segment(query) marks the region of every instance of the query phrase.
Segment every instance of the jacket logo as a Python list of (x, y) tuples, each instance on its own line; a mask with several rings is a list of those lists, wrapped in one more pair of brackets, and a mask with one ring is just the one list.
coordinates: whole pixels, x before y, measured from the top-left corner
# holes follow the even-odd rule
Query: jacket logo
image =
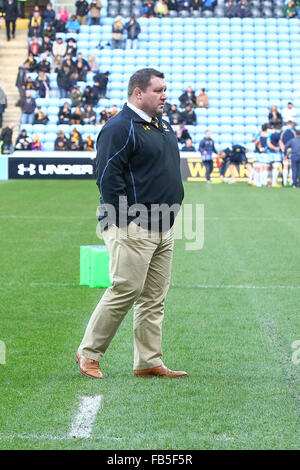
[(144, 130), (151, 130), (150, 126), (146, 125), (143, 125)]
[(168, 126), (164, 123), (162, 123), (163, 128), (168, 132), (169, 132)]

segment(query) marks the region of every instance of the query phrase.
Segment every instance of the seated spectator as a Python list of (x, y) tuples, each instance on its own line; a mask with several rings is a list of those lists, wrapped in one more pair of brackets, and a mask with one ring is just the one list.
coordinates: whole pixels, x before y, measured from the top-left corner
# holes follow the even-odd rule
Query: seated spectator
[(37, 68), (37, 70), (46, 73), (50, 73), (51, 65), (51, 63), (47, 60), (47, 56), (46, 55), (42, 55), (42, 60), (38, 63)]
[(29, 31), (28, 33), (29, 37), (34, 37), (34, 36), (38, 37), (42, 37), (43, 27), (43, 21), (39, 11), (34, 11), (32, 16), (29, 20), (28, 27), (29, 25)]
[(95, 74), (94, 78), (94, 82), (95, 84), (93, 88), (99, 99), (102, 98), (106, 98), (106, 93), (108, 81), (110, 73), (111, 72), (107, 71), (104, 73), (99, 73)]
[(78, 80), (81, 81), (86, 81), (87, 74), (90, 70), (90, 67), (87, 61), (83, 58), (82, 53), (78, 53), (77, 60), (75, 63), (78, 75)]
[(63, 66), (67, 66), (70, 70), (71, 74), (72, 75), (76, 74), (77, 76), (78, 77), (76, 65), (72, 58), (71, 54), (67, 52), (65, 57), (63, 60)]
[(55, 18), (54, 26), (56, 33), (64, 33), (66, 30), (66, 22), (61, 19), (60, 15), (56, 15), (56, 20)]
[(92, 86), (87, 86), (83, 94), (83, 100), (85, 105), (89, 104), (92, 106), (96, 106), (98, 102), (98, 98), (91, 87)]
[(178, 143), (184, 144), (187, 139), (191, 139), (191, 137), (187, 129), (183, 123), (179, 123), (177, 126), (173, 126), (173, 129), (176, 135)]
[(89, 5), (90, 15), (91, 25), (99, 25), (100, 23), (101, 10), (103, 5), (102, 4), (100, 0), (92, 0), (90, 4)]
[(196, 98), (195, 93), (190, 85), (183, 94), (179, 97), (180, 105), (181, 108), (185, 108), (188, 105), (192, 106), (190, 107), (195, 107), (196, 105)]
[(51, 66), (51, 72), (58, 73), (61, 69), (62, 71), (63, 63), (63, 58), (59, 55), (58, 55), (54, 57), (53, 58)]
[[(166, 0), (167, 8), (168, 6), (168, 11), (178, 11), (178, 1), (176, 0)], [(200, 2), (202, 6), (202, 1), (200, 0), (193, 0), (192, 3), (192, 8), (195, 9), (193, 10), (200, 9), (196, 7), (196, 4), (200, 4)], [(200, 7), (201, 9), (201, 6)]]
[(112, 49), (122, 49), (123, 47), (123, 41), (124, 25), (123, 25), (121, 16), (117, 16), (116, 21), (113, 22), (112, 27)]
[(67, 32), (72, 33), (79, 33), (80, 29), (80, 24), (78, 20), (75, 15), (72, 15), (68, 20), (66, 24), (66, 28)]
[(31, 150), (42, 150), (42, 146), (40, 140), (40, 138), (38, 134), (35, 134), (35, 135), (32, 141), (31, 146)]
[(204, 108), (208, 108), (209, 98), (207, 94), (205, 92), (205, 88), (202, 88), (200, 91), (199, 95), (196, 98), (196, 103), (197, 107)]
[(82, 124), (83, 120), (83, 112), (80, 107), (81, 106), (76, 106), (73, 112), (72, 111), (71, 119), (71, 123), (74, 124)]
[(185, 108), (185, 111), (182, 112), (182, 119), (185, 124), (190, 125), (195, 125), (197, 122), (196, 114), (195, 113), (191, 106), (191, 105), (187, 104)]
[(279, 112), (277, 108), (277, 106), (273, 105), (270, 110), (268, 117), (269, 123), (273, 128), (277, 126), (278, 124), (282, 125), (282, 116)]
[(89, 11), (89, 5), (87, 1), (85, 0), (77, 0), (75, 4), (76, 10), (76, 15), (80, 25), (85, 25), (86, 23), (86, 18)]
[(55, 13), (53, 9), (52, 4), (49, 2), (46, 6), (46, 8), (42, 14), (42, 16), (44, 24), (44, 28), (47, 28), (48, 25), (54, 25), (55, 19)]
[(49, 98), (50, 90), (50, 83), (49, 79), (45, 73), (41, 71), (40, 71), (36, 80), (35, 81), (35, 88), (37, 91), (40, 98)]
[(189, 12), (191, 8), (191, 0), (178, 0), (178, 11), (185, 11)]
[(88, 135), (86, 140), (84, 141), (83, 146), (84, 146), (84, 150), (91, 151), (95, 150), (94, 149), (94, 141), (92, 140), (90, 135)]
[(181, 121), (182, 123), (182, 118), (181, 113), (178, 109), (176, 104), (172, 104), (174, 105), (171, 105), (171, 108), (168, 114), (169, 118), (169, 121), (171, 125), (180, 123)]
[(27, 131), (24, 129), (23, 128), (17, 138), (15, 146), (15, 150), (30, 151), (31, 149), (31, 144), (32, 140), (30, 136), (28, 136)]
[(291, 18), (296, 17), (298, 8), (295, 0), (290, 0), (284, 7), (284, 13), (287, 18)]
[(241, 0), (241, 4), (240, 2), (236, 7), (236, 16), (241, 18), (250, 17), (252, 16), (251, 11), (251, 7), (248, 3), (248, 0)]
[(49, 119), (46, 114), (42, 111), (42, 107), (40, 106), (38, 106), (34, 115), (33, 125), (34, 124), (44, 124), (44, 125), (48, 123)]
[(83, 150), (83, 143), (81, 135), (77, 130), (78, 129), (74, 128), (71, 133), (69, 141), (69, 146), (70, 150), (76, 151), (80, 151)]
[(44, 36), (42, 41), (42, 45), (40, 47), (40, 52), (45, 55), (52, 55), (52, 51), (53, 43), (50, 38), (49, 36)]
[(77, 53), (77, 44), (74, 38), (70, 38), (66, 40), (67, 44), (67, 49), (66, 54), (70, 54), (72, 56), (70, 57), (75, 57)]
[(72, 72), (68, 66), (64, 65), (63, 65), (61, 70), (58, 71), (57, 76), (57, 84), (59, 89), (60, 97), (61, 98), (67, 98), (72, 87), (76, 84), (76, 80), (74, 80), (72, 76)]
[(68, 103), (67, 102), (62, 106), (60, 107), (58, 117), (59, 117), (58, 124), (71, 124), (71, 114), (72, 116), (71, 110)]
[(66, 25), (69, 17), (69, 14), (64, 5), (61, 5), (59, 10), (58, 10), (56, 14), (56, 20), (63, 21)]
[(297, 123), (297, 112), (292, 103), (290, 101), (287, 105), (287, 107), (282, 110), (282, 115), (284, 123), (285, 124), (286, 124), (290, 121), (294, 123)]
[(55, 28), (53, 24), (48, 24), (46, 28), (44, 30), (42, 34), (42, 37), (49, 37), (51, 41), (54, 41), (56, 36), (56, 32)]
[(80, 106), (82, 103), (83, 99), (82, 94), (78, 87), (77, 86), (73, 86), (69, 95), (72, 103), (72, 106)]
[(36, 71), (38, 64), (38, 63), (33, 54), (31, 53), (33, 52), (29, 52), (28, 57), (26, 61), (27, 62), (29, 67), (28, 66), (28, 71), (31, 72), (32, 72)]
[(195, 152), (196, 150), (194, 146), (193, 145), (192, 139), (186, 139), (185, 144), (181, 149), (181, 151), (186, 152)]
[(156, 16), (161, 18), (167, 16), (168, 14), (168, 7), (165, 1), (163, 0), (157, 0), (154, 7), (154, 11), (156, 15)]
[(83, 119), (83, 124), (95, 124), (96, 120), (96, 113), (90, 104), (89, 104), (85, 106), (85, 109), (82, 117)]
[(155, 16), (154, 8), (154, 4), (150, 1), (152, 0), (146, 0), (142, 6), (140, 10), (140, 16), (143, 17), (150, 18)]
[(34, 90), (36, 89), (35, 84), (33, 81), (32, 77), (28, 76), (28, 77), (25, 84), (25, 90)]
[(32, 53), (33, 56), (38, 56), (40, 52), (40, 45), (37, 37), (33, 37), (31, 43), (30, 41), (29, 49), (29, 53)]
[(119, 112), (119, 111), (116, 105), (113, 105), (110, 111), (110, 113), (111, 117), (112, 117), (118, 114)]
[(63, 130), (61, 130), (61, 132), (60, 130), (57, 138), (56, 138), (54, 146), (55, 151), (64, 151), (69, 150), (69, 142)]
[(58, 37), (56, 41), (53, 44), (52, 49), (52, 53), (54, 57), (59, 56), (63, 57), (66, 55), (67, 49), (67, 45), (63, 40), (61, 37)]
[(99, 64), (97, 60), (95, 59), (94, 55), (89, 55), (88, 58), (88, 64), (92, 73), (97, 73), (99, 70)]
[[(192, 0), (191, 5), (192, 10), (197, 11), (201, 10), (203, 5), (203, 0)], [(169, 3), (171, 2), (173, 3), (175, 1), (177, 4), (177, 1), (175, 0), (171, 0), (168, 3), (169, 9), (170, 11), (170, 7)]]
[(204, 10), (208, 10), (213, 11), (215, 7), (217, 4), (217, 0), (204, 0), (203, 2), (202, 9)]
[(105, 107), (100, 113), (100, 124), (104, 124), (106, 122), (111, 118), (111, 114), (108, 107)]
[(236, 13), (236, 6), (233, 0), (228, 0), (225, 4), (224, 12), (224, 16), (228, 18), (232, 18), (237, 16)]

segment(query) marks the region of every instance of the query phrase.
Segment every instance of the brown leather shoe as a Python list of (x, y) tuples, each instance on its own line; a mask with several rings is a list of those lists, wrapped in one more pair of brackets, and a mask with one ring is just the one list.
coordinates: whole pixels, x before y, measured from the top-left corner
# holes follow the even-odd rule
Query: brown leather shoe
[(143, 377), (167, 377), (176, 378), (180, 377), (187, 376), (187, 373), (183, 371), (175, 371), (171, 370), (165, 366), (161, 365), (156, 367), (142, 370), (135, 370), (134, 373), (136, 376)]
[(99, 368), (99, 362), (85, 357), (81, 355), (80, 355), (77, 350), (75, 357), (75, 362), (78, 363), (79, 371), (84, 375), (91, 378), (96, 378), (101, 379), (104, 377), (100, 369)]

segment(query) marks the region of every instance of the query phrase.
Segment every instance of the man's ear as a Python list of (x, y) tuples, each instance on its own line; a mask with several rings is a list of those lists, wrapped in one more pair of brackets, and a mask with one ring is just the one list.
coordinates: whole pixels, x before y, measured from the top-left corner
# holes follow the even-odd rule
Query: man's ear
[(135, 88), (133, 93), (135, 97), (137, 100), (141, 100), (142, 94), (142, 90), (138, 87)]

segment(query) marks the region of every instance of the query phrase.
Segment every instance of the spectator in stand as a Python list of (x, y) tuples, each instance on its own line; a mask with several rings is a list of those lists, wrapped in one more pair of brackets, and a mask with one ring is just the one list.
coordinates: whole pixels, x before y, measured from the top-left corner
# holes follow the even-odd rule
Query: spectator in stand
[(50, 73), (51, 65), (51, 63), (47, 60), (47, 56), (46, 55), (42, 55), (42, 60), (38, 63), (37, 68), (37, 70), (46, 73)]
[(76, 106), (73, 112), (72, 111), (71, 119), (71, 123), (74, 124), (82, 124), (83, 120), (83, 112), (80, 107), (81, 106)]
[(209, 98), (207, 94), (205, 92), (205, 88), (202, 88), (200, 91), (199, 95), (196, 98), (196, 106), (200, 108), (208, 108)]
[(211, 133), (208, 129), (205, 133), (205, 136), (201, 141), (199, 145), (199, 150), (201, 154), (202, 160), (202, 162), (206, 169), (206, 177), (207, 183), (210, 183), (210, 176), (212, 172), (213, 168), (213, 153), (217, 154), (217, 151), (213, 140), (211, 137)]
[(282, 110), (282, 115), (284, 124), (286, 124), (290, 121), (296, 124), (297, 122), (297, 112), (292, 103), (290, 101), (287, 105), (287, 107)]
[(111, 118), (111, 114), (108, 107), (105, 107), (100, 113), (100, 124), (102, 124), (106, 122)]
[(72, 74), (76, 72), (77, 71), (75, 62), (74, 62), (70, 53), (68, 52), (67, 52), (64, 59), (63, 60), (63, 66), (68, 66)]
[(94, 82), (95, 84), (93, 88), (95, 92), (98, 96), (98, 99), (102, 98), (106, 98), (106, 94), (108, 81), (110, 73), (111, 72), (107, 71), (104, 73), (99, 73), (95, 74), (94, 78)]
[(91, 25), (100, 25), (101, 10), (103, 6), (100, 0), (92, 0), (89, 6), (90, 15)]
[[(191, 5), (192, 10), (194, 11), (198, 11), (200, 10), (201, 12), (203, 4), (203, 0), (192, 0)], [(177, 3), (177, 1), (175, 0), (169, 0), (171, 1)], [(168, 2), (168, 6), (169, 4), (171, 2)], [(170, 7), (169, 5), (169, 9), (170, 11)]]
[(185, 11), (189, 12), (191, 8), (191, 0), (178, 0), (178, 12)]
[(75, 128), (74, 128), (71, 133), (69, 141), (69, 144), (70, 150), (77, 151), (82, 151), (83, 149), (83, 143), (81, 135), (77, 129)]
[(146, 0), (142, 6), (140, 10), (140, 16), (150, 18), (155, 16), (154, 10), (154, 6), (151, 0)]
[(64, 151), (69, 150), (69, 143), (67, 138), (63, 130), (60, 130), (58, 136), (55, 141), (54, 148), (55, 151)]
[(251, 11), (251, 7), (248, 2), (248, 0), (241, 0), (241, 1), (236, 7), (236, 16), (241, 18), (250, 17), (252, 16)]
[(28, 135), (26, 130), (24, 129), (23, 128), (17, 138), (15, 146), (15, 150), (22, 151), (30, 151), (31, 149), (32, 138)]
[(202, 8), (203, 10), (207, 10), (214, 11), (214, 9), (217, 4), (217, 0), (204, 0), (203, 3)]
[(3, 114), (7, 106), (7, 98), (5, 93), (3, 89), (0, 86), (0, 128), (2, 128), (2, 124)]
[(29, 67), (29, 69), (28, 67), (29, 72), (33, 72), (37, 70), (38, 64), (38, 63), (34, 56), (31, 52), (29, 52), (27, 60), (26, 59), (25, 63), (28, 63)]
[(18, 89), (20, 97), (19, 101), (16, 104), (16, 106), (20, 106), (20, 102), (21, 100), (25, 95), (25, 87), (27, 80), (27, 72), (29, 69), (29, 62), (28, 60), (24, 62), (24, 65), (21, 65), (18, 70), (18, 73), (16, 81), (16, 86)]
[(66, 42), (67, 44), (67, 50), (66, 54), (70, 54), (71, 57), (75, 57), (77, 53), (77, 44), (74, 38), (68, 38)]
[(31, 144), (31, 150), (42, 150), (42, 146), (40, 140), (40, 138), (38, 134), (35, 134), (35, 135)]
[(54, 25), (55, 21), (55, 13), (54, 11), (51, 3), (46, 4), (46, 8), (43, 12), (42, 14), (42, 18), (44, 23), (44, 28), (47, 28), (48, 25)]
[(29, 37), (34, 37), (34, 36), (38, 37), (42, 37), (43, 27), (43, 21), (39, 11), (35, 11), (34, 10), (33, 15), (29, 21), (28, 25), (29, 27), (29, 34), (28, 32)]
[(123, 39), (124, 25), (123, 25), (121, 16), (117, 16), (116, 21), (113, 22), (112, 27), (112, 49), (123, 49)]
[(183, 123), (179, 123), (177, 126), (173, 126), (173, 129), (177, 137), (177, 139), (178, 143), (183, 144), (184, 144), (187, 139), (191, 139), (191, 137), (188, 131), (188, 130)]
[(52, 25), (48, 24), (46, 28), (44, 30), (42, 34), (42, 37), (49, 37), (51, 41), (54, 41), (56, 37), (56, 31), (54, 25)]
[(77, 55), (77, 60), (75, 63), (78, 75), (78, 81), (86, 81), (87, 74), (90, 70), (90, 68), (87, 61), (84, 59), (83, 58), (81, 53)]
[(82, 94), (78, 87), (77, 86), (73, 86), (71, 90), (70, 95), (71, 103), (72, 107), (77, 106), (81, 106), (83, 99)]
[(64, 57), (66, 53), (67, 49), (67, 45), (60, 36), (59, 36), (53, 44), (52, 51), (53, 56), (55, 57), (59, 56)]
[(125, 28), (127, 30), (127, 34), (126, 49), (137, 49), (138, 41), (138, 37), (141, 31), (140, 25), (139, 24), (136, 20), (134, 16), (131, 16), (129, 22), (126, 23)]
[(71, 115), (72, 115), (70, 107), (68, 102), (67, 102), (62, 106), (60, 107), (58, 117), (58, 124), (71, 124)]
[(3, 128), (1, 133), (0, 135), (0, 139), (3, 143), (2, 148), (2, 154), (12, 154), (14, 150), (12, 143), (12, 139), (13, 129), (16, 125), (14, 123), (10, 123), (8, 126)]
[(110, 111), (110, 113), (111, 117), (112, 117), (116, 116), (119, 112), (118, 107), (115, 105), (113, 105)]
[(89, 104), (87, 105), (86, 106), (83, 115), (83, 124), (95, 124), (96, 120), (96, 114), (94, 110), (90, 104)]
[(69, 14), (64, 5), (61, 5), (59, 10), (56, 13), (56, 19), (60, 21), (63, 21), (66, 25), (69, 17)]
[(195, 113), (190, 104), (186, 105), (185, 109), (186, 110), (181, 113), (183, 122), (188, 125), (195, 125), (197, 122), (197, 118)]
[(57, 74), (57, 84), (59, 89), (60, 97), (61, 98), (66, 98), (68, 97), (68, 93), (72, 87), (73, 83), (72, 82), (71, 75), (72, 75), (69, 67), (65, 65), (64, 64), (62, 68)]
[(89, 5), (87, 1), (85, 0), (79, 0), (75, 2), (76, 11), (76, 15), (80, 25), (85, 25), (88, 12), (89, 12)]
[(57, 13), (55, 19), (54, 27), (56, 32), (58, 33), (60, 32), (64, 33), (66, 30), (66, 21), (68, 20), (64, 21), (61, 16), (61, 15)]
[(185, 144), (181, 149), (181, 151), (186, 152), (195, 152), (196, 150), (194, 146), (193, 145), (192, 139), (186, 139)]
[(25, 90), (36, 90), (36, 87), (34, 82), (31, 76), (28, 76), (28, 77), (25, 84)]
[(287, 18), (291, 18), (296, 17), (298, 8), (295, 0), (290, 0), (284, 7), (284, 13)]
[(33, 124), (41, 124), (45, 125), (48, 123), (49, 119), (47, 116), (47, 114), (42, 111), (42, 107), (40, 106), (38, 106), (35, 115), (34, 113), (34, 117)]
[(35, 88), (37, 91), (40, 98), (44, 98), (49, 99), (50, 91), (50, 83), (49, 79), (45, 73), (41, 71), (40, 71), (36, 80), (35, 81)]
[[(19, 0), (17, 1), (18, 11), (18, 16), (23, 19), (25, 18), (25, 4), (27, 0)], [(0, 11), (1, 13), (1, 9), (0, 7)]]
[(53, 43), (49, 37), (48, 36), (44, 36), (42, 40), (42, 44), (40, 47), (40, 53), (44, 54), (48, 56), (48, 55), (52, 55), (52, 51)]
[(185, 108), (188, 104), (189, 105), (192, 107), (196, 107), (196, 98), (195, 93), (190, 85), (183, 94), (179, 97), (180, 105), (181, 108)]
[(228, 0), (225, 4), (224, 12), (224, 16), (228, 18), (232, 18), (237, 16), (236, 13), (236, 6), (233, 0)]
[(163, 0), (157, 0), (154, 7), (154, 11), (156, 16), (160, 18), (165, 17), (168, 15), (168, 7), (165, 1)]
[(21, 120), (22, 124), (32, 124), (33, 122), (34, 116), (34, 112), (36, 107), (36, 103), (35, 99), (31, 96), (31, 92), (30, 90), (26, 90), (25, 92), (25, 96), (21, 99), (21, 103), (20, 104), (22, 112), (22, 116)]
[(83, 146), (84, 144), (84, 150), (90, 151), (94, 151), (94, 144), (95, 144), (93, 140), (92, 140), (90, 135), (88, 135), (86, 141), (85, 139)]
[(85, 89), (84, 93), (83, 94), (83, 100), (85, 105), (87, 105), (96, 106), (98, 102), (98, 98), (93, 89), (88, 85)]
[(76, 19), (76, 15), (71, 15), (66, 24), (66, 31), (70, 33), (79, 33), (80, 29), (80, 24), (77, 18)]
[(97, 60), (95, 59), (94, 55), (89, 55), (88, 58), (88, 64), (91, 72), (93, 73), (97, 73), (99, 70), (99, 64)]
[(29, 52), (31, 52), (35, 57), (39, 55), (40, 51), (40, 46), (39, 41), (37, 37), (33, 37), (29, 47)]
[(62, 71), (63, 63), (63, 58), (59, 55), (58, 55), (54, 57), (51, 66), (51, 72), (54, 73), (58, 73), (61, 69)]
[(6, 29), (7, 41), (10, 41), (11, 37), (15, 38), (15, 35), (16, 21), (18, 17), (18, 9), (17, 4), (15, 0), (9, 0), (4, 3), (3, 10), (5, 14), (5, 21)]
[(171, 125), (180, 123), (182, 120), (181, 112), (178, 109), (176, 104), (172, 104), (168, 114), (169, 118), (169, 121)]
[(274, 106), (271, 106), (270, 111), (268, 117), (269, 123), (272, 128), (275, 128), (278, 124), (282, 125), (282, 116), (279, 112), (276, 105), (272, 105)]

